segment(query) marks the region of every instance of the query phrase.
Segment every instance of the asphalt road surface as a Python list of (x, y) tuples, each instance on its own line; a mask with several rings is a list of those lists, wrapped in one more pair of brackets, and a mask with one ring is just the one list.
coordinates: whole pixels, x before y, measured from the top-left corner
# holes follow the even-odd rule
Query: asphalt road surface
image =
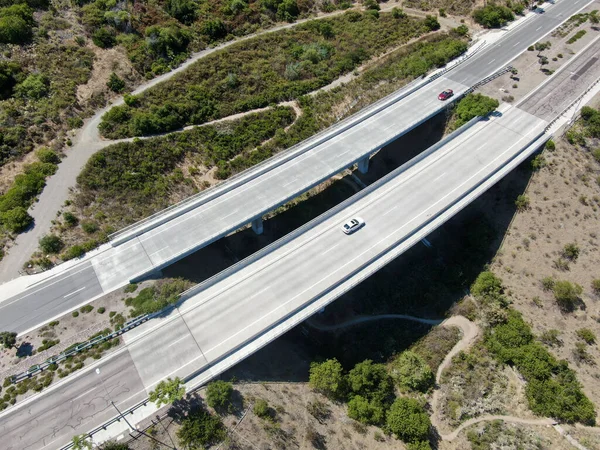
[[(91, 263), (98, 282), (91, 281), (86, 275), (93, 277), (86, 264), (86, 272), (77, 267), (69, 270), (58, 283), (68, 283), (68, 288), (43, 289), (58, 281), (53, 277), (0, 304), (0, 329), (22, 332), (46, 322), (62, 312), (72, 309), (99, 294), (98, 284), (104, 294), (126, 284), (133, 278), (169, 264), (227, 234), (333, 175), (361, 157), (380, 148), (387, 143), (443, 109), (444, 103), (437, 100), (437, 95), (442, 89), (453, 88), (458, 96), (474, 83), (509, 63), (517, 55), (575, 12), (591, 2), (587, 0), (560, 0), (552, 7), (509, 32), (504, 38), (449, 73), (349, 130), (230, 192), (148, 232), (122, 245), (110, 249), (92, 258)], [(73, 296), (66, 295), (76, 291)]]

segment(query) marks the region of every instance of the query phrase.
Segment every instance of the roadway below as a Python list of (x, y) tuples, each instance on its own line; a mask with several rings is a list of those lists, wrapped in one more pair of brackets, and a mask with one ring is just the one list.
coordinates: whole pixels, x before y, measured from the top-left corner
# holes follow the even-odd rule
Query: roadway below
[[(537, 14), (506, 34), (503, 38), (441, 77), (365, 119), (358, 120), (354, 126), (339, 134), (331, 131), (331, 137), (315, 145), (314, 139), (306, 142), (310, 149), (282, 164), (275, 163), (267, 170), (263, 167), (255, 169), (263, 172), (257, 176), (251, 171), (245, 176), (247, 180), (234, 189), (226, 190), (227, 183), (222, 183), (224, 193), (173, 219), (149, 229), (144, 228), (139, 236), (134, 228), (132, 240), (101, 252), (82, 265), (69, 268), (58, 278), (53, 276), (0, 303), (0, 329), (23, 332), (39, 326), (97, 296), (127, 284), (131, 280), (162, 268), (209, 244), (281, 205), (379, 149), (444, 109), (448, 103), (437, 101), (437, 93), (446, 88), (454, 89), (456, 99), (466, 92), (470, 86), (498, 70), (573, 14), (591, 2), (587, 0), (561, 0), (541, 14)], [(56, 282), (69, 287), (55, 287)], [(369, 116), (364, 111), (356, 116)]]

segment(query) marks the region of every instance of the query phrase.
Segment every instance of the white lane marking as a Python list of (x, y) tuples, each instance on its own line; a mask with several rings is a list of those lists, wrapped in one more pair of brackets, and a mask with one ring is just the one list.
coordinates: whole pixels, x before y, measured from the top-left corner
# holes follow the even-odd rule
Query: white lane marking
[(542, 27), (541, 25), (540, 27), (539, 27), (534, 31), (539, 31)]
[(520, 41), (518, 42), (517, 43), (512, 46), (515, 47), (520, 44)]
[(339, 243), (331, 247), (322, 253), (322, 255), (324, 255), (328, 253), (333, 250), (341, 244), (342, 243)]
[(73, 295), (74, 295), (79, 292), (84, 290), (85, 288), (85, 286), (72, 292), (64, 296), (63, 298), (67, 298)]
[(436, 181), (442, 177), (447, 173), (445, 172), (444, 172), (433, 180), (432, 180), (431, 184), (432, 183)]
[(86, 396), (97, 388), (97, 386), (96, 386), (81, 394), (72, 400), (73, 401), (74, 401)]
[(384, 214), (383, 215), (383, 216), (387, 216), (389, 214), (397, 208), (397, 206), (394, 206), (394, 207), (390, 209)]
[(170, 344), (167, 348), (169, 348), (183, 340), (191, 336), (188, 334), (187, 334), (185, 335), (179, 339)]
[(493, 63), (493, 61), (494, 63), (496, 59), (491, 60), (488, 64), (489, 65)]

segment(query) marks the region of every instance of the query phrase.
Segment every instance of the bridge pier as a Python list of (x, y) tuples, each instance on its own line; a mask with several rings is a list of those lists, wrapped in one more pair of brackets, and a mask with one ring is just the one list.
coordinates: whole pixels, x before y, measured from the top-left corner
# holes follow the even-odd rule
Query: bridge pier
[(366, 174), (368, 172), (369, 166), (369, 155), (368, 155), (359, 161), (358, 162), (358, 169), (362, 174)]
[(263, 222), (262, 217), (252, 221), (251, 226), (252, 224), (252, 229), (256, 234), (261, 235), (263, 232)]

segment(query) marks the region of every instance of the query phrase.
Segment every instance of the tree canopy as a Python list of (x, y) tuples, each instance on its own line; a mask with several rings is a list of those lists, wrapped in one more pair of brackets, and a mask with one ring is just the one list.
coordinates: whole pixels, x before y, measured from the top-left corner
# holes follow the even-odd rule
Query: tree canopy
[(225, 438), (226, 434), (224, 427), (219, 417), (212, 415), (205, 410), (201, 408), (194, 411), (190, 412), (188, 416), (183, 420), (181, 426), (177, 432), (177, 437), (181, 446), (187, 450), (202, 450), (221, 441)]
[(174, 379), (169, 378), (166, 380), (162, 380), (150, 394), (149, 399), (159, 407), (164, 404), (171, 404), (174, 402), (183, 398), (185, 394), (185, 388), (181, 379), (178, 377)]
[(217, 410), (229, 411), (232, 408), (231, 397), (233, 393), (233, 388), (232, 383), (221, 380), (217, 380), (208, 384), (207, 389), (207, 402), (209, 406)]
[(346, 391), (346, 385), (344, 377), (342, 365), (335, 358), (319, 363), (313, 362), (310, 367), (309, 378), (309, 385), (315, 390), (331, 398), (338, 399), (343, 397)]
[(429, 417), (419, 402), (414, 398), (400, 397), (393, 403), (388, 412), (386, 421), (388, 429), (400, 439), (409, 443), (414, 443), (427, 440), (431, 424)]

